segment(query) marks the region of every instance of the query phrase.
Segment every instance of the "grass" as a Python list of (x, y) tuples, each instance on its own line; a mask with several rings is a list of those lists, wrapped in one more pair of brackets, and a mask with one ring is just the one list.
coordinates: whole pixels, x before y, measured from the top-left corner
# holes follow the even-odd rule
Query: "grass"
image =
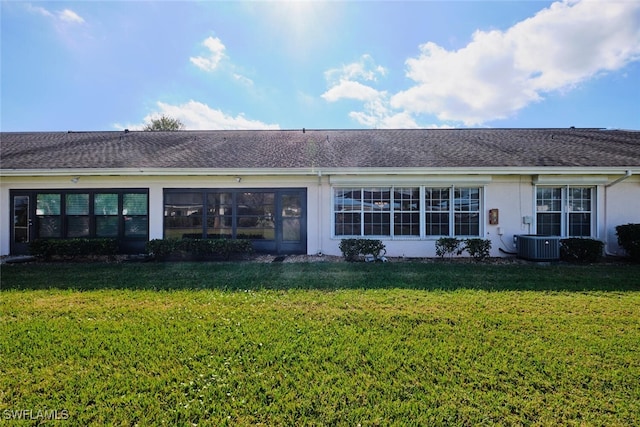
[(0, 418), (6, 420), (28, 409), (25, 425), (32, 425), (42, 411), (61, 410), (69, 425), (622, 425), (640, 425), (640, 265), (534, 266), (451, 264), (297, 264), (170, 263), (164, 264), (43, 264), (3, 266), (0, 299)]

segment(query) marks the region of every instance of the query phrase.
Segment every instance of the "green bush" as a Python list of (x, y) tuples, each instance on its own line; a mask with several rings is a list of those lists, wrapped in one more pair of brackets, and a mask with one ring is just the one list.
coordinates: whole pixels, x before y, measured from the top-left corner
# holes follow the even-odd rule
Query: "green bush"
[(464, 248), (474, 260), (479, 261), (484, 260), (490, 256), (491, 245), (491, 241), (488, 239), (474, 238), (464, 240)]
[(623, 248), (632, 259), (636, 261), (640, 261), (640, 224), (628, 224), (624, 225), (620, 225), (616, 227), (616, 232), (619, 245)]
[(227, 260), (236, 255), (250, 254), (253, 250), (252, 243), (248, 240), (224, 239), (187, 239), (155, 239), (147, 242), (146, 247), (147, 253), (160, 260), (166, 259), (172, 257), (179, 259), (201, 258), (202, 259), (219, 258)]
[(339, 246), (345, 260), (352, 262), (357, 260), (359, 256), (363, 256), (370, 255), (377, 259), (386, 253), (386, 249), (381, 240), (369, 239), (342, 239)]
[(585, 238), (569, 238), (560, 240), (560, 259), (564, 261), (585, 263), (598, 261), (601, 257), (603, 252), (604, 243), (598, 240)]
[(460, 255), (464, 249), (463, 250), (462, 243), (463, 243), (460, 239), (448, 237), (442, 237), (437, 240), (435, 245), (436, 251), (436, 255), (442, 258), (447, 255), (451, 258), (454, 254)]
[(173, 254), (177, 253), (178, 249), (178, 239), (155, 239), (148, 241), (145, 245), (146, 252), (151, 255), (158, 259), (163, 259)]
[(106, 238), (73, 238), (71, 239), (37, 239), (30, 243), (30, 253), (35, 256), (50, 260), (55, 258), (72, 259), (83, 257), (100, 256), (112, 256), (118, 254), (118, 245), (117, 240)]

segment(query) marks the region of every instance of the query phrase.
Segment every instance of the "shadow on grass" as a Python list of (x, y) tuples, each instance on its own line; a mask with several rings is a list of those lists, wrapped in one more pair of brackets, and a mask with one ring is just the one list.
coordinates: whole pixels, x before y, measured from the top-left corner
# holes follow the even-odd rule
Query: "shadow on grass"
[(100, 263), (90, 264), (68, 263), (38, 263), (2, 265), (0, 290), (66, 289), (79, 290), (112, 289), (170, 290), (204, 289), (233, 290), (344, 289), (383, 289), (450, 290), (469, 289), (496, 291), (640, 291), (640, 264), (553, 265), (430, 263), (409, 262), (393, 263), (277, 263), (273, 264), (244, 262), (183, 262), (179, 263)]

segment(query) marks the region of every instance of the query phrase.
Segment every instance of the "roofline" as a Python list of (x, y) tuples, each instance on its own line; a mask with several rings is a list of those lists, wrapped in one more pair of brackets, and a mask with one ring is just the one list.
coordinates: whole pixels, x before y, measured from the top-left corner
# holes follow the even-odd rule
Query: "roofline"
[(39, 169), (0, 169), (0, 177), (28, 177), (71, 176), (228, 176), (232, 175), (255, 176), (261, 175), (292, 176), (306, 175), (310, 176), (335, 175), (470, 175), (478, 174), (505, 175), (610, 175), (626, 174), (628, 170), (633, 174), (640, 174), (640, 166), (590, 167), (559, 167), (427, 167), (393, 168), (357, 167), (345, 168), (320, 168), (316, 167), (304, 168), (149, 168), (73, 168)]

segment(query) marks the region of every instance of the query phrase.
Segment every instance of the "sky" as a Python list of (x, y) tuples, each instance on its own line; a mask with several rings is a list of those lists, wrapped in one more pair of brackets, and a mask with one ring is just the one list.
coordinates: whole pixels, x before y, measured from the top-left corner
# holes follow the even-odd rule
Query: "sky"
[(640, 130), (640, 0), (575, 1), (289, 1), (82, 1), (1, 1), (0, 126), (1, 131), (75, 131), (136, 130), (163, 114), (181, 120), (188, 130), (239, 129), (510, 128), (586, 127)]

